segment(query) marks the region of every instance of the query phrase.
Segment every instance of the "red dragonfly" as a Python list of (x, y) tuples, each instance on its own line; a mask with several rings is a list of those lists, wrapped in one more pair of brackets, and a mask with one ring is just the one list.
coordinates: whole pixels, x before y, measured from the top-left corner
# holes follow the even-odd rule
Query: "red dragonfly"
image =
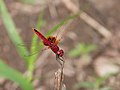
[(58, 47), (59, 40), (57, 40), (57, 38), (53, 36), (49, 36), (48, 38), (44, 37), (38, 30), (33, 28), (33, 30), (40, 39), (42, 39), (44, 45), (47, 46), (49, 47), (47, 48), (50, 48), (56, 55), (56, 60), (62, 65), (60, 61), (59, 61), (60, 59), (63, 63), (65, 61), (63, 59), (64, 51)]

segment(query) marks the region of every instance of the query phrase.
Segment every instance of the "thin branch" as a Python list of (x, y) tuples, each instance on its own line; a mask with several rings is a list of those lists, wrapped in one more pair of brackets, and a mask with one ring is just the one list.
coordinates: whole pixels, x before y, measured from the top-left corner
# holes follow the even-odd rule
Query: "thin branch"
[(61, 67), (62, 68), (60, 68), (55, 72), (54, 85), (54, 90), (66, 90), (66, 87), (64, 83), (63, 85), (64, 75), (64, 71), (63, 73), (64, 65), (64, 61), (63, 64)]
[(107, 39), (112, 36), (112, 33), (109, 31), (111, 30), (109, 30), (103, 26), (94, 19), (88, 15), (88, 14), (81, 10), (79, 10), (79, 8), (71, 1), (73, 0), (62, 0), (65, 5), (71, 12), (76, 13), (81, 12), (79, 11), (83, 12), (80, 14), (80, 18), (93, 28), (95, 29), (93, 30), (95, 30), (101, 34), (101, 35)]

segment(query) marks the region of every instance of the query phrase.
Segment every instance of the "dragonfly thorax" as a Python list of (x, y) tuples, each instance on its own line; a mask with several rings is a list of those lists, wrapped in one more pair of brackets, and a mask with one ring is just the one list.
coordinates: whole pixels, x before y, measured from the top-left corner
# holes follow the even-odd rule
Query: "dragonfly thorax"
[(45, 42), (47, 41), (43, 41), (43, 44), (46, 46), (50, 46), (50, 44), (53, 45), (57, 45), (59, 42), (60, 41), (55, 38), (57, 37), (51, 36), (50, 36), (46, 39), (49, 41)]

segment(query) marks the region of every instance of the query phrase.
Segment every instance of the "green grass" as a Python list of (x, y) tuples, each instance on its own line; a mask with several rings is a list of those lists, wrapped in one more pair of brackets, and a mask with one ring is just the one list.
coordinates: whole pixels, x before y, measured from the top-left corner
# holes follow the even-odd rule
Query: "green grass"
[(21, 2), (27, 4), (35, 4), (35, 0), (18, 0)]
[(22, 89), (23, 90), (33, 90), (33, 88), (31, 84), (31, 82), (30, 84), (24, 76), (23, 78), (23, 75), (19, 72), (9, 67), (4, 63), (2, 61), (4, 60), (0, 60), (0, 77), (3, 77), (12, 81), (16, 82)]
[(90, 90), (112, 90), (110, 87), (106, 86), (101, 86), (105, 83), (105, 79), (106, 81), (109, 77), (109, 74), (108, 76), (102, 77), (96, 77), (96, 80), (94, 82), (90, 82), (84, 81), (86, 82), (80, 82), (74, 85), (74, 90), (79, 90), (80, 88), (84, 88)]
[(22, 48), (21, 47), (17, 47), (17, 43), (23, 43), (23, 42), (17, 31), (16, 26), (14, 22), (10, 16), (8, 11), (7, 10), (7, 9), (3, 0), (0, 0), (0, 12), (3, 22), (4, 25), (11, 40), (16, 47), (17, 50), (19, 54), (22, 58), (25, 58), (24, 59), (27, 63), (28, 58), (24, 57), (25, 53), (26, 54), (30, 53), (28, 52), (26, 47)]
[(91, 45), (87, 45), (83, 43), (80, 43), (76, 45), (76, 47), (69, 51), (68, 55), (71, 57), (77, 57), (78, 56), (87, 54), (96, 49), (96, 45), (90, 44)]

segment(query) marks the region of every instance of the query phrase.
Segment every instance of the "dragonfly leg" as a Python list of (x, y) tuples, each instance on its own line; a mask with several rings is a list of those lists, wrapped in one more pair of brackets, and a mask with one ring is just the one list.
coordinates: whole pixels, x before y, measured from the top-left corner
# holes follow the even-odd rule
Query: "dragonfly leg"
[(58, 60), (57, 61), (62, 67), (62, 63)]
[(64, 61), (62, 58), (58, 57), (63, 63)]
[[(58, 62), (62, 67), (64, 66), (64, 60), (62, 59), (56, 54), (56, 59)], [(61, 61), (63, 61), (61, 62)], [(63, 63), (62, 62), (63, 62)]]

